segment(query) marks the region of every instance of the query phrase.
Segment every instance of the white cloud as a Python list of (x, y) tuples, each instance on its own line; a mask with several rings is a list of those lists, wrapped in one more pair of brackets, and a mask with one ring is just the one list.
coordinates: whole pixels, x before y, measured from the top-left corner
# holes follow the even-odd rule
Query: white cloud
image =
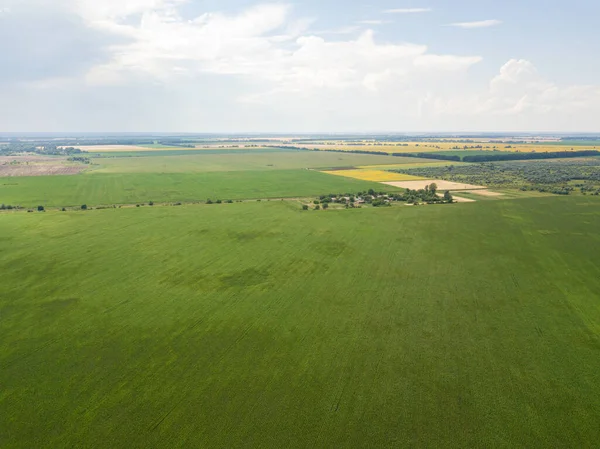
[[(310, 32), (312, 19), (297, 18), (292, 7), (281, 3), (259, 5), (234, 13), (213, 12), (185, 18), (184, 0), (111, 0), (100, 2), (89, 0), (14, 0), (57, 5), (67, 18), (93, 34), (86, 47), (69, 47), (64, 44), (72, 34), (74, 43), (84, 35), (79, 27), (71, 28), (59, 21), (49, 34), (29, 35), (32, 41), (25, 51), (26, 60), (39, 61), (42, 56), (29, 49), (41, 49), (61, 70), (50, 70), (46, 63), (33, 79), (23, 75), (34, 73), (38, 66), (23, 65), (22, 71), (0, 83), (0, 95), (16, 107), (0, 111), (0, 121), (13, 129), (24, 125), (46, 129), (114, 130), (243, 131), (472, 130), (594, 130), (600, 110), (600, 86), (560, 85), (544, 77), (529, 60), (509, 60), (484, 87), (469, 69), (483, 60), (479, 55), (433, 54), (426, 45), (384, 41), (373, 31), (356, 25), (336, 30)], [(49, 105), (61, 104), (67, 95), (66, 103), (47, 119)], [(45, 45), (49, 36), (57, 36), (57, 29), (64, 32), (53, 45)], [(79, 70), (73, 70), (75, 60), (87, 58)], [(5, 39), (5, 54), (15, 46)], [(372, 21), (361, 25), (376, 25), (382, 21)], [(18, 61), (5, 65), (16, 67)]]
[[(143, 11), (138, 23), (109, 25), (102, 20), (94, 25), (131, 37), (132, 42), (111, 47), (113, 56), (110, 62), (95, 67), (88, 73), (87, 80), (91, 85), (120, 84), (132, 79), (141, 78), (167, 83), (204, 73), (247, 77), (268, 85), (266, 92), (273, 93), (306, 91), (313, 89), (347, 89), (359, 87), (371, 91), (377, 90), (377, 85), (390, 80), (420, 76), (421, 70), (434, 70), (440, 72), (467, 70), (470, 66), (479, 62), (482, 58), (430, 54), (424, 45), (384, 43), (377, 42), (373, 32), (369, 30), (350, 40), (331, 40), (305, 31), (307, 22), (291, 20), (291, 7), (281, 4), (259, 5), (235, 15), (208, 13), (189, 21), (179, 18), (172, 8), (174, 4), (161, 2), (163, 9)], [(264, 93), (245, 94), (245, 98), (263, 98)], [(358, 30), (354, 28), (347, 32), (354, 33)], [(304, 26), (294, 26), (294, 22)]]
[(425, 13), (433, 11), (433, 9), (431, 8), (398, 8), (394, 9), (388, 9), (383, 11), (384, 13), (389, 14), (406, 14)]
[(457, 27), (467, 29), (485, 28), (499, 25), (503, 23), (502, 21), (493, 19), (495, 20), (474, 21), (472, 22), (465, 22), (449, 24), (448, 26)]
[[(592, 111), (600, 112), (600, 86), (560, 86), (546, 79), (539, 74), (536, 68), (530, 61), (513, 59), (507, 62), (500, 70), (499, 74), (491, 80), (487, 91), (479, 94), (454, 96), (437, 102), (437, 113), (444, 115), (447, 114), (492, 117), (504, 117), (509, 121), (519, 122), (525, 119), (529, 124), (533, 120), (545, 117), (554, 119), (571, 115), (579, 115), (587, 112), (593, 116)], [(559, 126), (555, 129), (568, 129)], [(543, 128), (541, 120), (539, 129)]]

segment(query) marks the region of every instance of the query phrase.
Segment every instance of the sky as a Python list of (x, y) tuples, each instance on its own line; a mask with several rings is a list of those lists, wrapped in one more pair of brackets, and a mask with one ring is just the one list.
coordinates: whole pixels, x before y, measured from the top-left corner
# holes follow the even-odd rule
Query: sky
[(600, 29), (597, 25), (600, 8), (598, 0), (364, 0), (311, 0), (283, 2), (229, 0), (0, 0), (0, 132), (208, 132), (212, 133), (269, 132), (600, 132)]

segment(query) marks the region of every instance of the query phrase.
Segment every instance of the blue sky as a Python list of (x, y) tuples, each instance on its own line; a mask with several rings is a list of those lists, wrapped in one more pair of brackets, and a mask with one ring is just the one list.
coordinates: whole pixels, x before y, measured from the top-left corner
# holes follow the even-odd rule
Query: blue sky
[(589, 0), (542, 0), (369, 1), (311, 0), (299, 2), (261, 2), (241, 0), (0, 0), (0, 53), (3, 59), (0, 83), (0, 132), (48, 131), (55, 132), (113, 131), (218, 132), (356, 132), (465, 131), (600, 132), (600, 32), (596, 23), (600, 13), (600, 3)]

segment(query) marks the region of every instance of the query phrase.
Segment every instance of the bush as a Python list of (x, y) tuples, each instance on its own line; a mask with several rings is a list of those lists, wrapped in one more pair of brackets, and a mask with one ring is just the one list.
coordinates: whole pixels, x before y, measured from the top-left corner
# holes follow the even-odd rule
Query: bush
[(88, 208), (86, 204), (83, 204), (81, 207), (82, 210), (87, 210)]
[(152, 202), (151, 200), (148, 204), (150, 205), (148, 206), (153, 206), (154, 204), (153, 200)]
[(209, 198), (206, 202), (206, 204), (213, 204), (213, 201), (210, 199)]
[(61, 211), (65, 212), (66, 210), (67, 209), (63, 207), (61, 210)]
[(329, 207), (329, 205), (326, 201), (322, 206), (323, 210), (327, 210)]
[(220, 199), (216, 201), (216, 204), (222, 204), (222, 202)]
[(44, 206), (38, 206), (37, 209), (38, 211), (42, 212), (46, 211), (45, 210)]
[(318, 205), (316, 205), (315, 208), (315, 210), (320, 210), (320, 206)]
[(309, 209), (308, 205), (303, 205), (302, 207), (302, 211), (303, 210), (305, 211)]

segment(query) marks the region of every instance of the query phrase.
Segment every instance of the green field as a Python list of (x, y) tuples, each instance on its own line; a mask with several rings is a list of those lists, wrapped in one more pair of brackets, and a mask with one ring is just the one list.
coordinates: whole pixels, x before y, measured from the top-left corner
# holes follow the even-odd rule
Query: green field
[(273, 170), (315, 168), (350, 167), (363, 165), (408, 164), (433, 162), (431, 160), (415, 158), (360, 154), (350, 154), (327, 152), (292, 151), (234, 150), (224, 154), (162, 155), (153, 155), (149, 157), (105, 158), (92, 160), (101, 167), (95, 167), (94, 173), (189, 173), (244, 170)]
[(108, 447), (113, 448), (190, 447), (512, 447), (534, 448), (595, 447), (600, 439), (600, 200), (590, 197), (551, 197), (442, 206), (302, 212), (292, 201), (122, 209), (97, 211), (0, 214), (0, 327), (0, 417), (0, 441), (3, 448)]
[(89, 157), (100, 158), (128, 158), (141, 157), (145, 158), (163, 156), (181, 156), (204, 155), (225, 155), (229, 154), (240, 155), (246, 154), (296, 152), (299, 150), (292, 150), (281, 148), (252, 148), (250, 149), (166, 149), (162, 150), (138, 151), (88, 151)]
[(135, 173), (131, 174), (94, 174), (86, 175), (0, 178), (0, 203), (26, 207), (44, 206), (53, 207), (88, 205), (103, 205), (145, 203), (150, 201), (159, 202), (192, 202), (205, 201), (209, 198), (216, 199), (253, 199), (316, 196), (331, 193), (357, 192), (371, 189), (391, 191), (398, 189), (377, 183), (338, 177), (310, 170), (275, 170), (273, 171), (253, 171), (158, 174)]

